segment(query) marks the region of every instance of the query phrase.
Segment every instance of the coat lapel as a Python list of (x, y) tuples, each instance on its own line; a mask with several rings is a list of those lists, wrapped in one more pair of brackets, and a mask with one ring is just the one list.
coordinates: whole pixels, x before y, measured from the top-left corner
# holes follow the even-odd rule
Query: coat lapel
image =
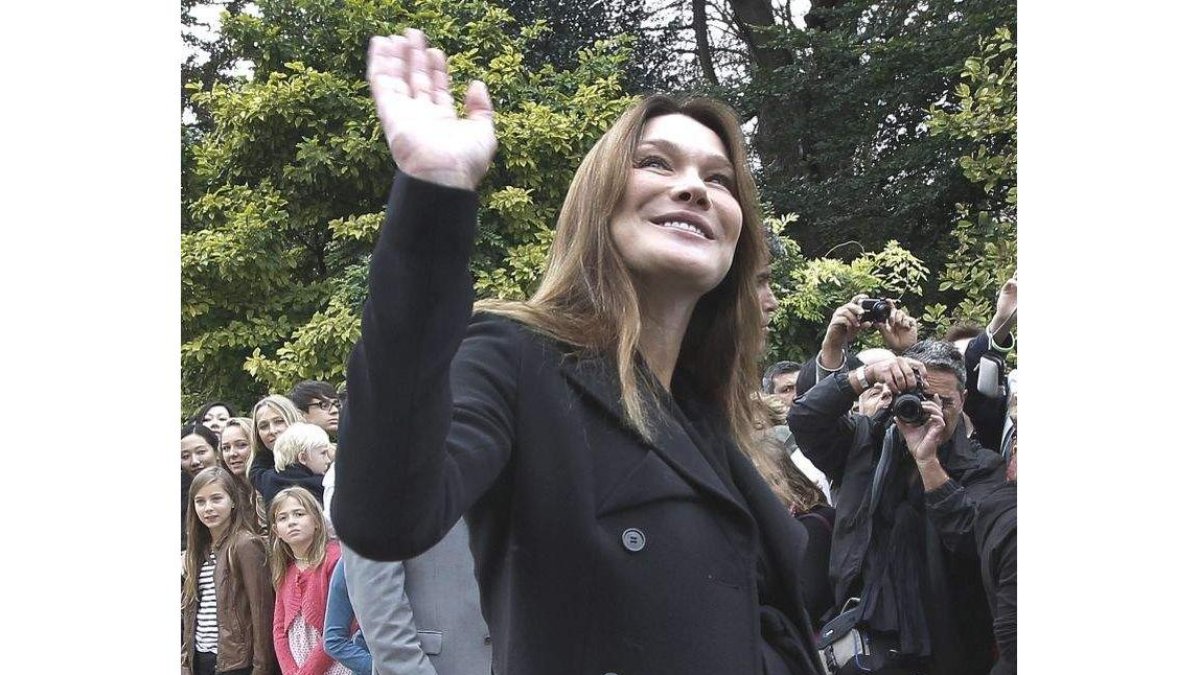
[[(732, 496), (703, 455), (677, 421), (669, 417), (656, 426), (654, 439), (647, 444), (664, 462), (698, 490), (730, 505), (737, 510), (749, 516), (742, 504)], [(615, 369), (602, 357), (568, 355), (563, 361), (562, 370), (566, 378), (570, 382), (632, 434), (638, 434), (626, 420), (621, 402), (619, 380)]]

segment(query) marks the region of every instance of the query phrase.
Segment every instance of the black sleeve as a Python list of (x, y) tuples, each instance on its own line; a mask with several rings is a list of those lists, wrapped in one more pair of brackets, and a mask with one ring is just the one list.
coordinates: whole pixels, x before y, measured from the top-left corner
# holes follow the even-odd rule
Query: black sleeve
[(840, 483), (854, 436), (853, 424), (847, 415), (856, 397), (845, 373), (840, 373), (823, 380), (805, 394), (795, 399), (788, 415), (787, 422), (802, 453), (833, 482)]
[(398, 174), (393, 186), (386, 219), (370, 264), (368, 297), (363, 308), (362, 333), (348, 360), (346, 405), (339, 430), (338, 488), (332, 497), (335, 529), (348, 545), (363, 556), (379, 560), (401, 560), (415, 556), (436, 544), (500, 473), (509, 459), (518, 357), (511, 323), (491, 317), (474, 320), (468, 330), (474, 288), (468, 266), (473, 245), (477, 199), (475, 193), (443, 187)]
[(834, 602), (832, 586), (828, 574), (834, 516), (834, 509), (820, 504), (811, 512), (798, 516), (797, 520), (806, 531), (808, 540), (802, 567), (798, 572), (804, 591), (806, 609), (813, 620), (818, 620), (826, 614)]
[[(1007, 410), (1007, 401), (1003, 398), (989, 398), (978, 391), (979, 366), (984, 354), (990, 351), (990, 339), (985, 331), (971, 340), (964, 354), (964, 360), (967, 376), (967, 393), (964, 401), (963, 410), (970, 419), (976, 430), (976, 437), (983, 446), (996, 452), (1000, 452), (1004, 420)], [(996, 355), (1003, 356), (997, 352), (991, 351)]]

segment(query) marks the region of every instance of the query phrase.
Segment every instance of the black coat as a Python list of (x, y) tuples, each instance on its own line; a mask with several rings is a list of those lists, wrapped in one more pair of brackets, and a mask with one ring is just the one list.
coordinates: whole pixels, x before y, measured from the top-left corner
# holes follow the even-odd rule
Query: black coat
[[(680, 425), (666, 419), (654, 444), (645, 443), (625, 425), (614, 368), (607, 358), (576, 354), (510, 320), (487, 314), (469, 316), (472, 287), (467, 265), (472, 246), (476, 195), (435, 186), (400, 175), (393, 187), (388, 217), (372, 260), (362, 336), (349, 359), (347, 404), (342, 416), (334, 513), (336, 530), (348, 545), (366, 557), (395, 560), (414, 556), (436, 544), (465, 512), (497, 675), (646, 675), (758, 673), (761, 665), (756, 551), (763, 550), (773, 570), (799, 570), (806, 537), (749, 463), (719, 434), (714, 442), (728, 451), (730, 476), (740, 495), (733, 495)], [(771, 600), (805, 635), (799, 657), (816, 673), (811, 631), (797, 574), (777, 574)], [(701, 419), (700, 434), (715, 432)]]

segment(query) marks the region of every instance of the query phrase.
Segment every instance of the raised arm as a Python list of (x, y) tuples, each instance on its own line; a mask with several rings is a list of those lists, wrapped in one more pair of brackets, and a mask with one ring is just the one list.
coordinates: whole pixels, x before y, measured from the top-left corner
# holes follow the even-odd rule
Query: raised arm
[[(372, 38), (368, 64), (371, 88), (392, 154), (400, 170), (392, 189), (385, 222), (371, 260), (361, 337), (348, 359), (346, 405), (339, 430), (338, 487), (332, 500), (334, 521), (339, 536), (361, 555), (380, 560), (400, 560), (415, 556), (437, 543), (503, 468), (511, 438), (506, 425), (511, 380), (503, 370), (514, 362), (487, 330), (460, 353), (471, 311), (473, 284), (468, 266), (474, 241), (477, 197), (472, 191), (487, 168), (495, 148), (491, 106), (482, 83), (473, 83), (465, 96), (466, 117), (458, 118), (451, 100), (443, 53), (426, 47), (421, 33), (412, 30), (403, 38)], [(452, 360), (468, 384), (459, 388), (467, 399), (455, 414), (450, 381)], [(453, 415), (460, 431), (450, 439)]]

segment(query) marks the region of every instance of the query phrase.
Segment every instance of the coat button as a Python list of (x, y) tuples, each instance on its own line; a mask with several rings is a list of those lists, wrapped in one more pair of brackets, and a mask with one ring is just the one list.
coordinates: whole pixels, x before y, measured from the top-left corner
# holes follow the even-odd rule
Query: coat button
[(644, 533), (640, 530), (636, 528), (628, 528), (622, 534), (622, 543), (625, 549), (631, 552), (636, 552), (640, 551), (645, 547), (646, 541)]

